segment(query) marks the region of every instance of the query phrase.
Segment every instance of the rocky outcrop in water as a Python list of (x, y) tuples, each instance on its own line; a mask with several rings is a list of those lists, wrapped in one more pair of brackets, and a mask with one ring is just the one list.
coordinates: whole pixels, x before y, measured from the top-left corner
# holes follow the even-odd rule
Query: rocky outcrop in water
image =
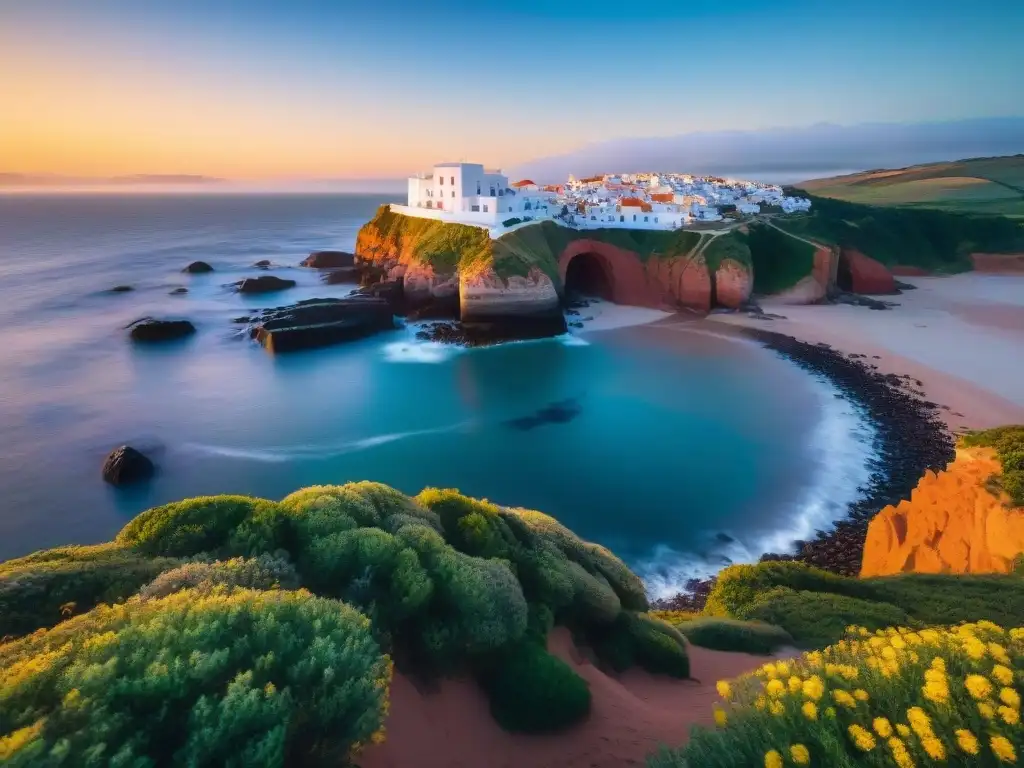
[(147, 480), (154, 472), (154, 466), (150, 459), (133, 447), (124, 445), (111, 452), (105, 460), (102, 469), (102, 478), (108, 483), (119, 486)]
[(355, 258), (354, 254), (342, 251), (332, 250), (314, 251), (300, 263), (300, 266), (318, 269), (328, 269), (348, 267), (353, 267), (355, 264)]
[(366, 337), (395, 327), (392, 308), (385, 299), (366, 296), (355, 296), (347, 298), (313, 299), (266, 311), (254, 318), (240, 318), (252, 324), (251, 335), (268, 351), (279, 353), (322, 347)]
[(123, 293), (130, 292), (134, 290), (133, 286), (129, 285), (118, 285), (108, 290), (111, 293)]
[(503, 317), (545, 316), (556, 312), (559, 306), (559, 296), (552, 279), (535, 267), (525, 276), (512, 276), (504, 280), (496, 274), (492, 267), (471, 275), (461, 275), (457, 287), (461, 319), (465, 321)]
[(184, 338), (194, 334), (196, 330), (193, 324), (187, 320), (166, 320), (151, 318), (142, 318), (128, 326), (130, 338), (136, 342), (148, 343), (161, 342)]
[(908, 498), (884, 508), (869, 522), (860, 574), (862, 577), (909, 573), (1007, 573), (1012, 570), (1014, 559), (1024, 552), (1024, 508), (1012, 507), (1008, 496), (990, 483), (992, 476), (1001, 474), (1003, 467), (994, 450), (987, 448), (959, 448), (954, 461), (942, 472), (926, 471)]
[(291, 288), (297, 284), (295, 280), (285, 279), (272, 275), (265, 275), (251, 278), (246, 278), (234, 284), (238, 292), (244, 294), (259, 294), (279, 291)]
[(196, 261), (191, 263), (182, 270), (183, 272), (191, 274), (199, 274), (208, 273), (214, 271), (213, 267), (204, 261)]

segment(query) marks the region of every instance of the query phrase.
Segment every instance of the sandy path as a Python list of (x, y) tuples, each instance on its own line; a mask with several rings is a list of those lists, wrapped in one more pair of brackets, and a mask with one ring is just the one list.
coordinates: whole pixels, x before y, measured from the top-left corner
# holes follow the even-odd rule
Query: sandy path
[(564, 627), (555, 629), (549, 639), (549, 649), (570, 664), (589, 683), (592, 694), (592, 710), (588, 720), (565, 732), (551, 735), (517, 735), (504, 732), (491, 717), (485, 695), (473, 681), (464, 679), (443, 680), (437, 693), (421, 693), (403, 676), (396, 675), (391, 688), (391, 713), (387, 722), (387, 739), (383, 745), (368, 747), (356, 761), (361, 768), (596, 768), (619, 768), (630, 765), (643, 766), (646, 757), (662, 743), (676, 746), (686, 741), (692, 723), (712, 725), (716, 681), (751, 671), (767, 658), (690, 647), (692, 673), (699, 681), (678, 681), (633, 670), (613, 679), (582, 658)]
[(714, 315), (701, 325), (707, 329), (726, 326), (745, 326), (787, 334), (808, 342), (823, 342), (845, 352), (863, 354), (884, 373), (906, 374), (920, 380), (926, 398), (949, 408), (942, 415), (951, 429), (982, 428), (1008, 423), (1024, 423), (1024, 276), (991, 276), (971, 273), (947, 278), (905, 278), (919, 288), (888, 299), (900, 304), (889, 311), (876, 311), (848, 305), (778, 306), (767, 300), (761, 303), (766, 312), (784, 315), (788, 319), (765, 322), (742, 314)]

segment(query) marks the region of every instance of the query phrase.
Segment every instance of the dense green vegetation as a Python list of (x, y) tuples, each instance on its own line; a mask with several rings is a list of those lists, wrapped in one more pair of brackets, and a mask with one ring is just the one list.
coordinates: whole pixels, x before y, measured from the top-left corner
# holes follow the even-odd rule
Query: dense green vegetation
[(1024, 580), (1014, 575), (967, 575), (953, 576), (912, 574), (864, 579), (849, 578), (826, 572), (795, 562), (765, 562), (760, 564), (731, 566), (720, 573), (705, 609), (707, 615), (747, 620), (754, 619), (776, 624), (791, 634), (797, 644), (806, 647), (818, 647), (839, 640), (846, 626), (855, 624), (874, 629), (897, 625), (925, 626), (984, 620), (1012, 626), (1024, 613)]
[(50, 627), (72, 615), (86, 611), (103, 602), (113, 602), (127, 598), (160, 573), (177, 565), (179, 561), (168, 558), (152, 558), (114, 544), (105, 544), (94, 546), (71, 546), (48, 550), (24, 557), (0, 563), (0, 639), (26, 634), (39, 628)]
[[(685, 257), (697, 250), (705, 236), (698, 232), (687, 230), (662, 231), (609, 228), (574, 230), (547, 220), (519, 228), (492, 241), (485, 229), (395, 214), (386, 206), (381, 206), (374, 218), (361, 229), (357, 241), (357, 253), (368, 255), (383, 252), (413, 264), (429, 265), (441, 274), (453, 274), (456, 270), (469, 275), (491, 266), (499, 277), (525, 276), (533, 269), (538, 269), (558, 283), (558, 258), (570, 242), (579, 239), (594, 239), (636, 253), (641, 260)], [(705, 256), (714, 267), (724, 258), (732, 258), (745, 265), (752, 263), (742, 235), (730, 233), (710, 240)]]
[[(111, 544), (46, 551), (0, 565), (0, 619), (13, 639), (0, 647), (0, 757), (14, 765), (56, 765), (66, 753), (118, 764), (257, 765), (344, 764), (360, 742), (379, 737), (392, 654), (409, 674), (426, 677), (454, 672), (474, 675), (487, 691), (495, 717), (509, 729), (553, 731), (586, 717), (591, 702), (587, 682), (545, 649), (547, 634), (556, 623), (593, 642), (600, 662), (621, 669), (636, 663), (651, 671), (685, 678), (690, 672), (683, 636), (670, 625), (648, 616), (643, 582), (605, 548), (583, 541), (551, 517), (531, 510), (508, 509), (449, 490), (427, 489), (414, 499), (382, 484), (363, 483), (305, 488), (278, 502), (242, 496), (201, 497), (148, 509), (126, 525)], [(85, 613), (60, 623), (68, 599)]]
[(971, 269), (970, 256), (972, 252), (1024, 252), (1024, 222), (1000, 216), (976, 216), (935, 210), (894, 208), (863, 205), (830, 198), (810, 196), (813, 204), (811, 214), (779, 217), (773, 221), (786, 231), (817, 242), (855, 248), (886, 265), (914, 266), (938, 273), (950, 273)]
[(701, 617), (677, 623), (677, 627), (691, 644), (715, 650), (740, 652), (756, 654), (771, 654), (781, 647), (793, 645), (794, 641), (790, 634), (780, 627), (760, 621), (742, 621), (731, 619), (711, 617)]
[(748, 238), (741, 233), (733, 231), (723, 235), (710, 237), (709, 241), (702, 253), (709, 271), (715, 272), (724, 260), (730, 259), (749, 268), (753, 266), (752, 252)]
[(185, 590), (156, 600), (132, 599), (120, 605), (102, 606), (45, 631), (0, 646), (0, 759), (9, 766), (106, 765), (210, 765), (243, 766), (346, 764), (355, 745), (372, 739), (384, 716), (391, 666), (371, 634), (368, 620), (351, 607), (301, 592), (220, 589), (204, 595)]
[(1011, 425), (967, 434), (962, 439), (965, 446), (981, 446), (994, 448), (1002, 465), (1002, 473), (996, 480), (1001, 488), (1010, 496), (1012, 504), (1016, 506), (1024, 506), (1024, 425)]
[(816, 249), (809, 243), (794, 237), (789, 236), (769, 224), (751, 225), (746, 240), (753, 266), (754, 281), (753, 288), (755, 293), (767, 295), (778, 293), (793, 287), (799, 281), (812, 273)]

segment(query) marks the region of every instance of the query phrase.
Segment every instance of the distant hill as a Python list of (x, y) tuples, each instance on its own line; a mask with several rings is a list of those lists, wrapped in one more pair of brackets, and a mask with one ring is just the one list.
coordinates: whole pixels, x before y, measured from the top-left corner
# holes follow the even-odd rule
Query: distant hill
[(795, 186), (819, 196), (872, 205), (927, 208), (963, 213), (990, 214), (1024, 218), (1024, 154), (1010, 156), (977, 158), (912, 166), (898, 169), (880, 169), (841, 176), (805, 181)]
[(33, 174), (0, 172), (0, 187), (48, 187), (81, 186), (134, 185), (189, 185), (222, 183), (224, 179), (200, 175), (180, 174), (143, 174), (107, 177), (89, 177), (54, 174)]

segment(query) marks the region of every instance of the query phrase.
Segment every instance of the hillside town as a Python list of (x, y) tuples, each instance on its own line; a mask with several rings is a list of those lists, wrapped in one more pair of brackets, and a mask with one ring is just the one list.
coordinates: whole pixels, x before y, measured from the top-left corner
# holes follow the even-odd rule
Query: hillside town
[(429, 172), (408, 179), (408, 205), (391, 207), (402, 214), (488, 228), (500, 232), (524, 222), (548, 219), (576, 228), (680, 229), (710, 222), (741, 219), (765, 212), (793, 213), (809, 211), (811, 204), (808, 199), (785, 195), (780, 186), (727, 178), (669, 173), (607, 174), (578, 179), (570, 176), (564, 184), (542, 186), (529, 179), (512, 182), (501, 172), (473, 163), (440, 163)]

